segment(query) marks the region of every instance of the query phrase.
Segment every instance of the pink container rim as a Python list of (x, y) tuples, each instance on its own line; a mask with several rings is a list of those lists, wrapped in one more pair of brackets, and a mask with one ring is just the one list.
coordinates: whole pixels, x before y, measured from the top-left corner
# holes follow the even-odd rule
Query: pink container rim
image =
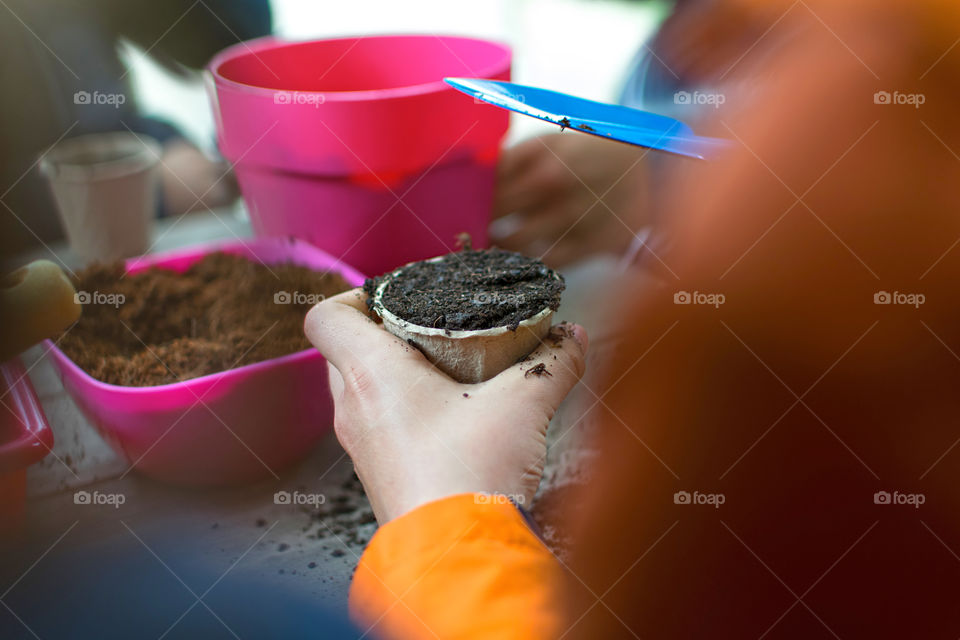
[(3, 431), (4, 440), (0, 440), (0, 475), (14, 472), (23, 469), (45, 457), (52, 449), (54, 442), (54, 437), (29, 378), (27, 370), (17, 356), (10, 360), (0, 364), (0, 392), (6, 395), (5, 403), (10, 411), (4, 411), (0, 421), (7, 425)]
[[(245, 376), (286, 363), (297, 362), (314, 357), (317, 350), (310, 348), (254, 363), (185, 380), (161, 385), (141, 386), (137, 387), (111, 384), (95, 379), (75, 363), (50, 339), (43, 341), (52, 357), (63, 367), (82, 380), (90, 387), (128, 396), (149, 395), (161, 390), (180, 389), (191, 389), (206, 386), (215, 379), (226, 381), (236, 377)], [(217, 251), (238, 252), (273, 243), (290, 243), (307, 245), (318, 254), (330, 255), (306, 242), (290, 238), (257, 238), (246, 242), (242, 240), (225, 241), (220, 243), (205, 243), (165, 252), (128, 259), (125, 263), (128, 270), (139, 271), (159, 262), (166, 262), (184, 256), (196, 255), (197, 259), (208, 253)], [(336, 259), (329, 270), (338, 272), (348, 281), (362, 281), (366, 278), (350, 266)]]
[(206, 67), (217, 83), (239, 91), (255, 94), (269, 95), (281, 91), (295, 91), (301, 94), (323, 95), (325, 101), (361, 101), (408, 97), (453, 90), (441, 79), (410, 85), (379, 89), (332, 91), (302, 90), (279, 86), (271, 87), (249, 84), (230, 79), (220, 72), (221, 66), (228, 61), (247, 55), (256, 57), (258, 53), (269, 49), (304, 46), (316, 44), (376, 39), (386, 40), (436, 39), (442, 42), (456, 41), (488, 46), (497, 54), (496, 61), (476, 69), (476, 76), (482, 78), (492, 77), (510, 67), (512, 54), (512, 48), (504, 43), (489, 39), (464, 36), (429, 34), (377, 34), (301, 40), (289, 40), (273, 36), (267, 36), (231, 45), (214, 56)]

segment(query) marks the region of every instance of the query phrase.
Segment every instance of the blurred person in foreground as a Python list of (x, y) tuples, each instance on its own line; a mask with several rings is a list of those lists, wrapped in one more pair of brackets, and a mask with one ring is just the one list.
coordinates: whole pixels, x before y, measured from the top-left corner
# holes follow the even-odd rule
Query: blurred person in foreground
[(38, 158), (56, 141), (86, 134), (129, 130), (158, 140), (163, 146), (159, 215), (176, 214), (229, 204), (238, 194), (225, 162), (207, 156), (168, 121), (143, 115), (134, 95), (129, 71), (118, 53), (122, 40), (130, 41), (180, 78), (188, 78), (219, 50), (243, 40), (271, 33), (272, 19), (268, 0), (209, 0), (199, 3), (186, 0), (6, 0), (0, 8), (0, 74), (5, 88), (0, 97), (0, 220), (7, 219), (13, 232), (0, 238), (0, 254), (8, 254), (64, 237), (48, 185), (38, 169)]
[[(741, 57), (759, 87), (749, 104), (728, 103), (708, 129), (736, 141), (737, 148), (715, 164), (684, 163), (671, 175), (667, 202), (673, 245), (662, 256), (667, 287), (630, 300), (626, 338), (615, 358), (585, 382), (602, 395), (605, 415), (595, 473), (583, 490), (585, 510), (568, 521), (577, 539), (568, 562), (554, 556), (512, 503), (483, 497), (483, 492), (531, 497), (542, 472), (548, 419), (583, 372), (587, 338), (577, 327), (558, 349), (541, 348), (532, 364), (550, 359), (553, 376), (526, 381), (517, 365), (467, 392), (370, 320), (357, 292), (318, 304), (307, 317), (307, 334), (332, 363), (337, 435), (352, 457), (381, 525), (359, 563), (350, 593), (354, 619), (377, 637), (576, 638), (956, 638), (960, 632), (960, 420), (960, 295), (960, 215), (960, 123), (957, 119), (960, 7), (944, 0), (914, 2), (823, 0), (800, 3), (729, 0), (678, 28), (672, 45), (679, 65), (726, 69)], [(769, 31), (756, 43), (737, 49), (741, 25), (764, 23)]]

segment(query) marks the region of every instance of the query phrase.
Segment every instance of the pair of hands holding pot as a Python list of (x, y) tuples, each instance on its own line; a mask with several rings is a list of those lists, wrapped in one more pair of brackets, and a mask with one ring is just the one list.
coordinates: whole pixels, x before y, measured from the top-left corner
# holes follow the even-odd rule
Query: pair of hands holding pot
[[(444, 497), (469, 492), (497, 493), (531, 500), (540, 481), (546, 457), (546, 429), (556, 409), (584, 372), (587, 337), (583, 327), (568, 324), (569, 334), (557, 346), (543, 345), (531, 354), (531, 360), (512, 366), (493, 378), (478, 384), (459, 384), (435, 368), (420, 351), (387, 332), (367, 314), (366, 295), (359, 288), (318, 303), (306, 316), (305, 331), (310, 341), (328, 359), (331, 389), (335, 404), (335, 429), (338, 439), (351, 458), (381, 525), (419, 506)], [(526, 371), (540, 363), (549, 364), (550, 376), (524, 377)]]

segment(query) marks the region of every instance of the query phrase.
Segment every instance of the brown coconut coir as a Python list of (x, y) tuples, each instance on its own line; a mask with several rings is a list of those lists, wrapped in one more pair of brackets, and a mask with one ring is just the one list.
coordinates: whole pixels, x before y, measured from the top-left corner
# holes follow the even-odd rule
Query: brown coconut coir
[(294, 264), (264, 265), (239, 256), (214, 252), (180, 273), (155, 266), (127, 276), (122, 262), (89, 267), (77, 274), (76, 290), (87, 299), (80, 320), (63, 334), (58, 346), (81, 368), (98, 380), (116, 385), (147, 386), (172, 383), (246, 365), (310, 348), (302, 329), (305, 314), (315, 302), (351, 288), (339, 274), (319, 272)]

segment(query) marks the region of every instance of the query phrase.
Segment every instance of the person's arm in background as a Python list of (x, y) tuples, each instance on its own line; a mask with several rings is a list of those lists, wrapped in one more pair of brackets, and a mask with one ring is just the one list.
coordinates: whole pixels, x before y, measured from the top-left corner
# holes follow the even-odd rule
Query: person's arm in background
[(588, 256), (605, 252), (619, 254), (628, 248), (636, 233), (649, 222), (647, 204), (650, 151), (602, 138), (570, 131), (533, 137), (503, 150), (498, 166), (491, 240), (497, 246), (540, 258), (554, 267), (560, 267)]
[[(491, 237), (498, 246), (540, 257), (558, 267), (597, 254), (622, 255), (629, 260), (647, 246), (658, 252), (670, 241), (664, 224), (671, 213), (664, 204), (664, 186), (679, 163), (676, 156), (570, 131), (529, 138), (503, 150), (499, 167)], [(733, 3), (710, 0), (676, 0), (656, 33), (640, 47), (619, 96), (618, 103), (679, 119), (700, 134), (727, 100), (735, 102), (749, 94), (757, 78), (742, 73), (728, 74), (757, 62), (746, 55), (780, 14), (774, 7), (766, 11), (747, 11)], [(744, 83), (729, 82), (738, 76)]]
[[(621, 255), (629, 249), (636, 250), (646, 236), (644, 229), (653, 225), (661, 179), (676, 158), (600, 137), (566, 131), (532, 137), (504, 149), (499, 163), (491, 235), (496, 246), (540, 257), (552, 266), (561, 266), (602, 253)], [(620, 104), (680, 118), (688, 123), (704, 107), (690, 104), (679, 106), (673, 101), (675, 92), (686, 89), (693, 91), (690, 80), (677, 73), (666, 59), (665, 47), (659, 29), (640, 49), (632, 62), (618, 100)], [(675, 2), (674, 12), (697, 4), (698, 0)]]
[[(381, 638), (455, 637), (555, 638), (561, 621), (561, 566), (509, 499), (528, 505), (540, 482), (546, 457), (546, 428), (558, 405), (583, 373), (587, 334), (577, 325), (567, 325), (558, 344), (543, 344), (530, 357), (482, 384), (458, 384), (434, 368), (419, 351), (390, 334), (368, 317), (363, 293), (357, 289), (320, 303), (306, 316), (305, 333), (329, 361), (337, 437), (353, 461), (380, 526), (360, 561), (351, 590), (351, 609), (357, 625)], [(550, 375), (526, 377), (523, 372), (542, 363)]]
[[(642, 228), (652, 223), (651, 172), (658, 159), (655, 152), (595, 136), (569, 131), (530, 137), (502, 150), (498, 169), (491, 236), (497, 246), (539, 257), (554, 266), (562, 266), (592, 255), (604, 253), (620, 254), (627, 250)], [(662, 98), (685, 86), (682, 80), (667, 68), (656, 52), (660, 48), (655, 34), (650, 43), (644, 43), (632, 63), (618, 101), (627, 106), (656, 110), (661, 107)]]

